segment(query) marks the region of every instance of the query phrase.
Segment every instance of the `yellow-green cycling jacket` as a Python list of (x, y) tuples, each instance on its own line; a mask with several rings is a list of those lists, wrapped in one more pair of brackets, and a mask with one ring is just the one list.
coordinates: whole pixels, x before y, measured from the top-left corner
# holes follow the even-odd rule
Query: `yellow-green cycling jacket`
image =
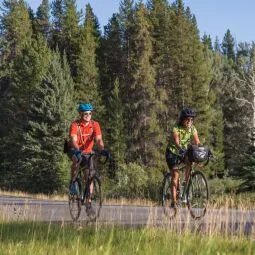
[(179, 136), (180, 145), (182, 149), (187, 149), (188, 145), (191, 144), (193, 136), (197, 131), (197, 130), (194, 125), (190, 125), (192, 126), (188, 129), (187, 129), (182, 126), (178, 124), (172, 128), (170, 138), (168, 144), (168, 148), (172, 153), (177, 155), (179, 154), (178, 151), (179, 151), (176, 147), (173, 138), (173, 133), (176, 132)]

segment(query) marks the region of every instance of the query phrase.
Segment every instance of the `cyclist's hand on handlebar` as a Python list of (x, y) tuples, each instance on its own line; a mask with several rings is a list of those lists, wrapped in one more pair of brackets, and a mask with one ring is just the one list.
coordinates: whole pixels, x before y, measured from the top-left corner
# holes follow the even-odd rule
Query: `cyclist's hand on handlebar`
[(101, 164), (104, 164), (109, 160), (110, 156), (109, 152), (107, 150), (103, 149), (103, 150), (98, 151), (99, 161)]
[(183, 149), (180, 149), (179, 151), (179, 155), (182, 157), (184, 157), (185, 154), (187, 150)]
[(82, 152), (80, 150), (76, 150), (74, 153), (78, 160), (80, 160), (82, 156)]
[(109, 152), (106, 150), (104, 149), (100, 151), (100, 155), (101, 155), (107, 158), (107, 160), (110, 156)]

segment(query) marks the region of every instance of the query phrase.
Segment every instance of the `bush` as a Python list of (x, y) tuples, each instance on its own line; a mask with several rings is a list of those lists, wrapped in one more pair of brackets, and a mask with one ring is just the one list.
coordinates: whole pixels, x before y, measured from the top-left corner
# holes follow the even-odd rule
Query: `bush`
[(133, 198), (137, 197), (141, 198), (145, 196), (144, 194), (145, 192), (148, 180), (148, 175), (144, 168), (141, 166), (135, 163), (131, 163), (127, 164), (120, 164), (117, 173), (117, 182), (111, 193), (115, 197), (120, 197)]
[(211, 180), (209, 180), (209, 184), (210, 194), (213, 195), (222, 195), (227, 193), (228, 194), (235, 194), (237, 191), (240, 184), (240, 181), (234, 180), (232, 178), (228, 178), (222, 179), (215, 178)]

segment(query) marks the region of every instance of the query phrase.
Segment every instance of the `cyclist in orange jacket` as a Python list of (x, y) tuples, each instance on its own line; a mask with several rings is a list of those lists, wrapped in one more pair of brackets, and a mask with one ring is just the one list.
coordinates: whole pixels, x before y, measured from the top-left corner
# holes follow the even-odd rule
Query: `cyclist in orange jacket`
[[(77, 192), (74, 183), (76, 176), (77, 171), (80, 165), (80, 164), (85, 165), (93, 171), (93, 163), (90, 156), (92, 152), (95, 140), (98, 149), (100, 150), (102, 155), (108, 156), (108, 152), (104, 150), (104, 142), (103, 142), (101, 129), (99, 123), (96, 121), (92, 120), (92, 113), (94, 109), (91, 104), (85, 103), (87, 104), (79, 104), (78, 109), (79, 114), (80, 118), (77, 120), (72, 122), (70, 127), (69, 136), (70, 140), (69, 144), (70, 150), (69, 148), (68, 156), (72, 159), (71, 174), (71, 181), (70, 190), (73, 194)], [(88, 171), (87, 169), (85, 173), (85, 177), (87, 180)], [(93, 187), (91, 187), (91, 192), (93, 191)]]

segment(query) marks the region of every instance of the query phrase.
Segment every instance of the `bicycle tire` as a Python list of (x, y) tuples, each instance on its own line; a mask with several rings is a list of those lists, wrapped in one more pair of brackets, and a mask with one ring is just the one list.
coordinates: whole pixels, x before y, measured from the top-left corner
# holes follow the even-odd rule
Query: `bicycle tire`
[(70, 214), (73, 221), (77, 221), (79, 218), (81, 211), (81, 183), (79, 179), (77, 178), (74, 183), (75, 184), (77, 193), (75, 194), (74, 194), (69, 191), (68, 201)]
[[(86, 209), (86, 213), (90, 221), (94, 221), (98, 218), (99, 218), (102, 205), (102, 196), (101, 183), (98, 177), (97, 176), (93, 176), (91, 179), (90, 183), (93, 183), (93, 192), (91, 196), (91, 205), (94, 211), (94, 213), (93, 215), (89, 215), (87, 211)], [(87, 193), (85, 189), (85, 200), (88, 196), (88, 191)], [(85, 202), (85, 206), (86, 206), (86, 202)], [(88, 188), (87, 186), (86, 190)]]
[(164, 177), (163, 183), (162, 186), (162, 204), (165, 216), (170, 219), (176, 218), (175, 217), (177, 213), (177, 208), (172, 208), (171, 205), (172, 198), (171, 189), (171, 177), (170, 173), (167, 173)]
[(206, 178), (203, 173), (199, 171), (195, 171), (191, 175), (187, 190), (187, 202), (188, 208), (193, 219), (200, 219), (204, 216), (206, 212), (209, 199), (209, 191), (208, 184)]

